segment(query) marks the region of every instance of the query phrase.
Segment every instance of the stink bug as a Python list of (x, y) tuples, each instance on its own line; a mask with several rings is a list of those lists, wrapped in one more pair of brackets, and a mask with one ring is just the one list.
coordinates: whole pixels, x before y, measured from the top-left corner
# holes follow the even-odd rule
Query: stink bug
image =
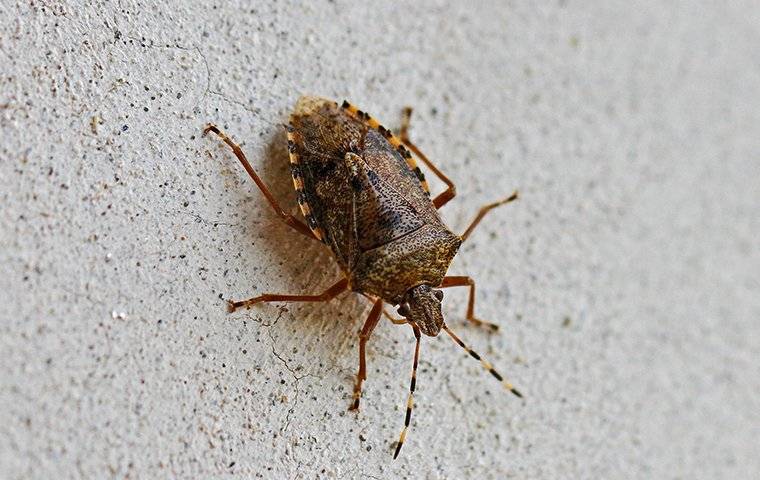
[[(517, 199), (517, 192), (502, 200), (482, 207), (462, 235), (453, 234), (442, 222), (437, 210), (455, 197), (455, 185), (430, 162), (409, 139), (407, 134), (411, 109), (405, 108), (400, 134), (395, 135), (368, 114), (345, 102), (341, 105), (322, 98), (304, 96), (299, 99), (286, 127), (291, 171), (298, 202), (306, 224), (283, 210), (247, 160), (240, 147), (214, 125), (207, 125), (203, 133), (213, 132), (230, 147), (279, 217), (301, 234), (324, 243), (331, 249), (345, 276), (320, 294), (306, 295), (265, 294), (246, 300), (229, 302), (229, 312), (263, 302), (326, 302), (347, 289), (362, 294), (374, 303), (359, 336), (359, 367), (350, 408), (357, 411), (366, 374), (365, 347), (383, 312), (393, 323), (410, 325), (416, 338), (412, 374), (404, 426), (394, 453), (396, 459), (404, 442), (412, 411), (421, 335), (436, 336), (443, 330), (461, 347), (517, 397), (523, 396), (486, 361), (464, 343), (445, 323), (441, 311), (442, 287), (469, 286), (469, 297), (466, 317), (468, 321), (495, 329), (496, 325), (477, 319), (474, 314), (475, 282), (468, 276), (445, 276), (450, 264), (462, 243), (491, 209)], [(446, 190), (431, 199), (427, 183), (414, 158), (420, 160), (447, 185)], [(395, 306), (403, 319), (395, 319), (383, 310), (385, 302)]]

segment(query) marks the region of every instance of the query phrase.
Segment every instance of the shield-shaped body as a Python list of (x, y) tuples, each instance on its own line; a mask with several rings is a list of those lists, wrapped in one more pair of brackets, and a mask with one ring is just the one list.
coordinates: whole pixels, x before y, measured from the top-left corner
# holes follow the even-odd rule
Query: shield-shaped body
[(426, 183), (410, 154), (391, 133), (366, 114), (345, 103), (341, 106), (332, 101), (314, 97), (301, 97), (291, 117), (288, 132), (288, 142), (293, 180), (301, 209), (312, 232), (329, 246), (348, 279), (352, 290), (380, 297), (393, 304), (398, 304), (403, 294), (412, 287), (423, 284), (436, 286), (440, 284), (462, 241), (444, 226), (429, 196)]

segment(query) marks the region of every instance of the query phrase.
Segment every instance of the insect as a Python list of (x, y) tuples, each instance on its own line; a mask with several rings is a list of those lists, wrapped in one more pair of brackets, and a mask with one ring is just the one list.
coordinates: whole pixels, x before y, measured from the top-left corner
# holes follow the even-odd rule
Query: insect
[[(468, 276), (445, 276), (450, 264), (461, 245), (491, 209), (518, 199), (517, 192), (504, 199), (481, 208), (462, 235), (453, 234), (443, 223), (437, 210), (455, 197), (455, 185), (409, 140), (408, 131), (411, 109), (405, 108), (399, 135), (395, 135), (371, 116), (345, 101), (341, 104), (323, 98), (303, 96), (297, 102), (286, 129), (291, 172), (298, 203), (306, 223), (284, 211), (247, 160), (241, 148), (216, 126), (208, 124), (203, 133), (214, 132), (229, 146), (279, 217), (300, 234), (328, 245), (345, 276), (320, 294), (303, 295), (265, 294), (246, 300), (229, 302), (229, 312), (264, 302), (325, 302), (348, 290), (362, 294), (374, 304), (359, 334), (359, 365), (350, 409), (358, 411), (363, 383), (367, 378), (365, 352), (367, 342), (383, 313), (394, 323), (410, 325), (416, 338), (411, 379), (404, 423), (394, 454), (395, 460), (404, 444), (411, 417), (422, 334), (435, 338), (442, 330), (516, 396), (523, 397), (492, 365), (469, 347), (446, 325), (441, 312), (442, 288), (461, 286), (470, 287), (466, 320), (495, 330), (499, 327), (474, 317), (475, 282)], [(429, 187), (415, 159), (421, 160), (448, 188), (431, 199)], [(384, 302), (395, 306), (402, 319), (393, 318), (383, 308)]]

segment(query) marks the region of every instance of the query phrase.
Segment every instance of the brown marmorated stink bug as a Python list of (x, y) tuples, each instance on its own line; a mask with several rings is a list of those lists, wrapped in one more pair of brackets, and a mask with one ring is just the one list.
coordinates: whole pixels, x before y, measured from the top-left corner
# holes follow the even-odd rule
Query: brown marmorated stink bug
[[(229, 302), (229, 312), (263, 302), (324, 302), (349, 289), (365, 296), (374, 304), (359, 335), (359, 368), (350, 409), (358, 410), (363, 382), (366, 378), (365, 346), (383, 313), (395, 324), (410, 324), (416, 339), (411, 381), (404, 424), (393, 458), (398, 456), (405, 439), (412, 411), (421, 335), (436, 336), (443, 330), (509, 390), (519, 397), (523, 396), (486, 361), (464, 343), (445, 323), (441, 311), (442, 291), (435, 288), (469, 286), (469, 297), (466, 317), (470, 322), (496, 329), (496, 325), (479, 320), (474, 316), (475, 282), (468, 276), (446, 276), (450, 263), (460, 247), (489, 210), (517, 199), (517, 192), (502, 200), (482, 207), (462, 235), (453, 234), (442, 222), (437, 210), (455, 196), (455, 185), (431, 163), (409, 139), (407, 133), (411, 109), (405, 108), (401, 130), (398, 137), (366, 113), (346, 102), (341, 105), (323, 98), (304, 96), (299, 99), (286, 127), (291, 171), (298, 202), (307, 224), (284, 211), (247, 160), (240, 147), (214, 125), (207, 125), (203, 133), (214, 132), (230, 147), (277, 214), (287, 224), (300, 233), (328, 245), (346, 276), (320, 294), (304, 295), (265, 294), (246, 300)], [(420, 159), (448, 188), (431, 200), (428, 185), (414, 158)], [(384, 302), (399, 306), (398, 312), (404, 319), (395, 319), (383, 310)]]

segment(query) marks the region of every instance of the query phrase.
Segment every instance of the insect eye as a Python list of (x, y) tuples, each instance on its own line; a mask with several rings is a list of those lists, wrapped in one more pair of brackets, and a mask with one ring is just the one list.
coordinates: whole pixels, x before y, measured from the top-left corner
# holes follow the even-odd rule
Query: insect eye
[(435, 290), (434, 293), (435, 297), (441, 302), (444, 296), (443, 292), (439, 290)]
[(400, 315), (407, 318), (410, 313), (410, 308), (408, 303), (401, 304), (397, 311), (399, 315)]

